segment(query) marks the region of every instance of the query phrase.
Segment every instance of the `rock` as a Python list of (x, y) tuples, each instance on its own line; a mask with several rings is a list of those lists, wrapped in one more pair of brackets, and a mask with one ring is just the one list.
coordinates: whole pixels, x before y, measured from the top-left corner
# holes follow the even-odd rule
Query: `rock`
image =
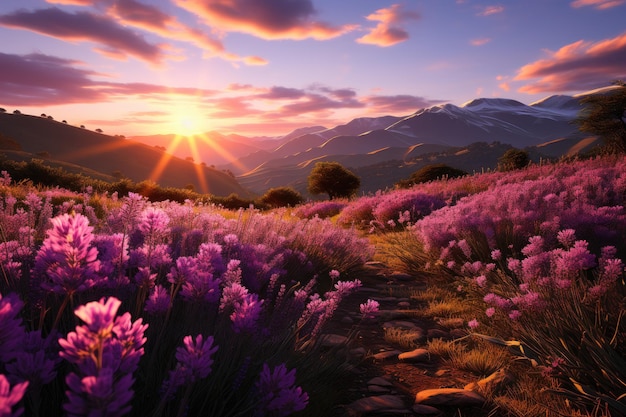
[(415, 403), (429, 405), (458, 406), (481, 406), (485, 401), (484, 397), (472, 390), (453, 388), (440, 388), (438, 389), (429, 389), (421, 391), (416, 394)]
[(363, 358), (366, 354), (367, 352), (365, 348), (363, 347), (360, 347), (349, 350), (349, 354), (350, 356), (357, 359), (359, 358)]
[(397, 350), (393, 350), (389, 351), (385, 351), (372, 355), (373, 359), (377, 361), (383, 361), (392, 358), (397, 358), (400, 353), (402, 353), (401, 351)]
[(478, 391), (483, 394), (491, 393), (490, 394), (496, 393), (501, 390), (514, 381), (514, 376), (504, 368), (493, 373), (487, 377), (478, 381), (467, 384), (464, 388), (468, 390)]
[(401, 301), (397, 303), (398, 308), (405, 309), (409, 309), (410, 307), (410, 303), (406, 301)]
[(368, 391), (372, 393), (387, 393), (391, 390), (389, 388), (376, 385), (368, 385)]
[(348, 340), (349, 339), (345, 336), (336, 334), (325, 334), (321, 336), (321, 345), (325, 347), (335, 347), (346, 344)]
[(416, 329), (418, 328), (416, 324), (412, 322), (400, 320), (395, 320), (391, 321), (384, 322), (382, 327), (385, 328), (392, 328), (411, 329)]
[(430, 355), (427, 349), (419, 348), (412, 351), (402, 353), (398, 355), (398, 359), (402, 361), (413, 362), (425, 362), (430, 360)]
[(383, 412), (400, 414), (409, 412), (405, 406), (403, 399), (401, 397), (393, 395), (382, 395), (378, 396), (372, 396), (359, 399), (347, 406), (354, 416), (355, 413), (378, 413)]
[(415, 279), (412, 275), (400, 272), (392, 272), (388, 277), (389, 279), (398, 280), (396, 281), (406, 282), (415, 280)]
[(412, 409), (412, 410), (415, 414), (422, 415), (435, 415), (442, 414), (440, 410), (434, 407), (426, 405), (420, 404), (415, 404)]
[(445, 340), (449, 340), (450, 336), (449, 332), (440, 329), (432, 328), (434, 329), (429, 329), (427, 333), (427, 337), (429, 340), (434, 339), (440, 338)]
[(453, 339), (459, 339), (464, 337), (468, 335), (468, 333), (466, 330), (458, 328), (454, 329), (452, 329), (449, 333), (450, 337)]
[(366, 383), (369, 385), (377, 385), (383, 387), (389, 387), (393, 386), (393, 383), (387, 379), (386, 379), (382, 377), (375, 377), (373, 378)]
[(341, 323), (344, 324), (352, 324), (354, 323), (354, 319), (349, 316), (344, 316), (343, 318), (342, 316)]

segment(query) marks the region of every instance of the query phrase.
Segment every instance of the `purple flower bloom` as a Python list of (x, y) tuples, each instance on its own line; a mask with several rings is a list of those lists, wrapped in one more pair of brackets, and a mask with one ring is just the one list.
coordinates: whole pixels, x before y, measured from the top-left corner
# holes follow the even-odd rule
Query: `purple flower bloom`
[(41, 331), (31, 331), (26, 334), (23, 340), (22, 349), (17, 353), (15, 361), (6, 364), (7, 373), (19, 380), (27, 380), (34, 389), (39, 389), (43, 385), (50, 383), (57, 375), (55, 368), (59, 361), (57, 345), (51, 346), (53, 337), (49, 336), (45, 339), (42, 338)]
[(260, 396), (260, 405), (263, 411), (271, 415), (280, 417), (287, 416), (295, 412), (303, 410), (308, 405), (308, 394), (303, 391), (301, 387), (295, 386), (295, 380), (296, 370), (287, 371), (285, 364), (280, 364), (271, 371), (269, 367), (265, 362), (257, 384)]
[(259, 300), (257, 294), (246, 294), (241, 302), (235, 303), (233, 313), (229, 316), (233, 324), (233, 328), (236, 333), (239, 333), (243, 331), (250, 331), (254, 329), (262, 311), (263, 300)]
[(52, 226), (36, 257), (33, 273), (49, 279), (41, 283), (44, 289), (60, 294), (71, 294), (85, 290), (93, 286), (98, 278), (100, 263), (97, 259), (98, 252), (96, 248), (91, 246), (93, 238), (92, 232), (93, 228), (89, 226), (88, 219), (80, 214), (71, 215), (65, 214), (51, 219)]
[(152, 290), (146, 302), (145, 311), (151, 314), (159, 315), (165, 313), (169, 309), (170, 305), (170, 298), (169, 294), (165, 288), (160, 285), (156, 285)]
[(102, 299), (98, 302), (91, 302), (76, 309), (75, 314), (86, 323), (76, 327), (75, 332), (69, 332), (66, 339), (58, 339), (62, 349), (59, 355), (77, 367), (77, 373), (71, 372), (65, 377), (68, 386), (67, 401), (63, 408), (72, 416), (93, 415), (103, 415), (122, 416), (130, 411), (130, 402), (133, 396), (132, 386), (134, 379), (132, 374), (137, 368), (140, 357), (144, 352), (143, 346), (145, 342), (144, 333), (147, 327), (140, 319), (132, 323), (129, 312), (115, 318), (121, 301), (111, 296), (108, 300)]
[(22, 398), (29, 384), (28, 381), (16, 384), (12, 388), (5, 375), (0, 374), (0, 416), (17, 417), (21, 415), (24, 410), (20, 408), (12, 411), (13, 406), (17, 404)]
[(68, 389), (67, 393), (68, 402), (63, 405), (64, 410), (72, 417), (93, 416), (103, 416), (120, 417), (129, 413), (131, 409), (130, 403), (134, 394), (132, 388), (134, 380), (131, 374), (126, 374), (116, 378), (114, 372), (108, 368), (102, 368), (94, 375), (80, 377), (74, 373), (70, 373), (66, 379)]
[(206, 378), (210, 374), (213, 361), (212, 355), (218, 350), (219, 346), (213, 346), (214, 339), (211, 335), (205, 339), (200, 333), (195, 339), (190, 335), (184, 337), (183, 342), (183, 346), (176, 349), (176, 355), (177, 363), (175, 369), (169, 372), (169, 376), (163, 383), (163, 389), (165, 398), (171, 398), (181, 386), (192, 384), (198, 380)]
[(12, 293), (3, 297), (0, 293), (0, 363), (6, 363), (15, 357), (19, 347), (21, 346), (24, 335), (24, 330), (22, 326), (22, 321), (19, 315), (23, 304), (17, 295)]

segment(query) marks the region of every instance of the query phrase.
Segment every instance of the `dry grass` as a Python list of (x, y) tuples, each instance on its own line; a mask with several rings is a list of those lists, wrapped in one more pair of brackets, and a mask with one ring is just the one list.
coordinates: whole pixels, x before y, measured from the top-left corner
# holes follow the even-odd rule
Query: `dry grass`
[(406, 349), (416, 349), (419, 345), (419, 341), (423, 336), (423, 332), (411, 329), (407, 329), (392, 327), (383, 329), (385, 330), (384, 339), (388, 342)]

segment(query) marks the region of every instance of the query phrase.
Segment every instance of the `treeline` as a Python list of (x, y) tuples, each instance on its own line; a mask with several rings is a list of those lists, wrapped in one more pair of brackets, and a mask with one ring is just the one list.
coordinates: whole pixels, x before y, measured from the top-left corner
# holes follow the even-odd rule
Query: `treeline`
[(261, 199), (244, 199), (235, 194), (224, 197), (202, 194), (186, 188), (163, 187), (152, 181), (146, 180), (139, 182), (135, 182), (127, 178), (123, 178), (113, 182), (108, 182), (81, 174), (69, 172), (63, 168), (46, 165), (42, 160), (34, 159), (18, 162), (0, 156), (0, 171), (7, 171), (15, 183), (31, 183), (35, 186), (48, 187), (58, 187), (75, 192), (84, 192), (89, 186), (94, 192), (103, 193), (112, 193), (117, 192), (120, 197), (125, 196), (132, 192), (142, 195), (152, 201), (163, 201), (167, 200), (182, 203), (186, 200), (209, 202), (219, 205), (229, 209), (247, 208), (251, 205), (262, 209), (268, 207)]

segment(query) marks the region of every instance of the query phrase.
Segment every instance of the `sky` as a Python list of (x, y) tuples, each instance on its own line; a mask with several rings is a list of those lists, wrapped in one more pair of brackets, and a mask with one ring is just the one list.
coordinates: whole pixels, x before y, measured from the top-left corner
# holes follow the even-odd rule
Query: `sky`
[(279, 136), (301, 127), (320, 125), (330, 128), (358, 117), (403, 116), (433, 105), (448, 103), (459, 105), (478, 97), (504, 97), (528, 104), (554, 94), (570, 95), (609, 85), (614, 80), (626, 78), (626, 0), (512, 0), (508, 1), (438, 0), (0, 0), (0, 106), (10, 113), (16, 109), (26, 114), (46, 114), (70, 124), (117, 135), (190, 134), (213, 131), (251, 136)]

